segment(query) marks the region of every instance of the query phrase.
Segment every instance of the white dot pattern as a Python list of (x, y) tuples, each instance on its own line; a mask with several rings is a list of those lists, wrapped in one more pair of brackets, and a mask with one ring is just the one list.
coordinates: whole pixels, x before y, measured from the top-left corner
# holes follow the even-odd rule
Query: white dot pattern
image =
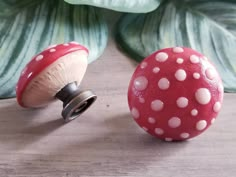
[(195, 64), (200, 62), (198, 61), (200, 60), (198, 56), (194, 55), (191, 55), (190, 58), (191, 63)]
[(155, 124), (156, 120), (152, 117), (150, 117), (149, 116), (148, 121), (150, 124)]
[(155, 130), (154, 130), (157, 135), (161, 135), (164, 134), (164, 130), (160, 128), (155, 128)]
[(147, 78), (143, 76), (141, 76), (137, 77), (134, 81), (134, 86), (137, 90), (141, 91), (146, 89), (148, 84), (148, 82)]
[(161, 78), (158, 83), (158, 87), (162, 90), (167, 90), (169, 88), (170, 84), (169, 80), (166, 78)]
[(173, 118), (169, 119), (168, 124), (170, 128), (176, 128), (180, 126), (181, 124), (181, 119), (177, 117), (171, 117)]
[(39, 61), (43, 59), (45, 57), (43, 55), (39, 55), (34, 59), (37, 61)]
[(195, 79), (199, 79), (200, 78), (200, 74), (195, 72), (194, 74), (193, 72), (193, 78)]
[(197, 130), (201, 131), (205, 129), (207, 125), (207, 122), (205, 120), (201, 120), (197, 122), (196, 127)]
[(57, 49), (51, 49), (48, 51), (53, 52), (57, 51), (55, 50)]
[(179, 97), (176, 102), (177, 106), (180, 108), (184, 108), (188, 106), (188, 99), (185, 97)]
[(176, 62), (179, 64), (182, 64), (184, 61), (184, 59), (182, 58), (177, 58)]
[(221, 107), (221, 103), (220, 102), (216, 102), (213, 107), (214, 112), (218, 113), (220, 111)]
[(155, 58), (156, 58), (156, 61), (161, 62), (165, 62), (168, 58), (168, 54), (164, 52), (161, 52), (157, 54)]
[(215, 120), (215, 118), (212, 118), (211, 123), (212, 124), (214, 124)]
[(193, 116), (197, 116), (198, 114), (198, 110), (197, 109), (193, 109), (192, 111), (191, 109), (191, 115)]
[(155, 74), (159, 72), (160, 70), (160, 68), (158, 67), (154, 67), (152, 71), (154, 72), (152, 73), (156, 73)]
[(182, 133), (181, 132), (180, 137), (184, 139), (189, 138), (190, 134), (188, 133), (184, 133), (186, 132)]
[(141, 103), (145, 103), (145, 99), (143, 97), (139, 97), (139, 102)]
[(152, 101), (151, 104), (151, 109), (154, 111), (161, 111), (163, 108), (164, 107), (164, 103), (160, 100), (157, 99), (157, 100)]
[(225, 92), (224, 91), (223, 85), (221, 84), (219, 84), (218, 87), (218, 91), (221, 93)]
[(148, 64), (146, 63), (148, 62), (142, 62), (140, 66), (142, 70), (143, 69), (146, 68)]
[[(153, 134), (167, 141), (178, 140), (184, 140), (195, 136), (206, 129), (209, 125), (214, 123), (216, 114), (221, 110), (221, 97), (223, 90), (223, 88), (218, 75), (213, 66), (202, 56), (199, 57), (197, 52), (189, 52), (188, 48), (175, 47), (175, 48), (164, 50), (153, 55), (139, 65), (137, 74), (134, 80), (133, 85), (130, 89), (133, 93), (134, 99), (137, 105), (130, 111), (135, 119), (140, 118), (137, 122), (143, 129), (148, 130)], [(203, 105), (207, 105), (207, 109), (210, 108), (209, 114), (205, 114), (206, 111)], [(214, 87), (209, 87), (212, 82), (214, 81)], [(137, 90), (143, 91), (145, 92), (137, 92)], [(186, 51), (186, 53), (178, 54)]]
[(175, 73), (175, 78), (179, 81), (184, 81), (186, 79), (187, 75), (185, 71), (186, 70), (180, 69), (178, 69)]
[(136, 119), (138, 119), (140, 116), (140, 114), (137, 108), (133, 107), (131, 111), (132, 116)]
[(211, 99), (211, 94), (209, 90), (205, 88), (200, 88), (196, 91), (195, 96), (195, 97), (198, 103), (202, 105), (205, 105), (209, 103)]
[(184, 52), (184, 49), (180, 47), (174, 47), (173, 50), (174, 53), (180, 53)]
[(214, 69), (210, 68), (208, 68), (205, 72), (207, 78), (211, 80), (212, 80), (216, 77), (216, 73)]

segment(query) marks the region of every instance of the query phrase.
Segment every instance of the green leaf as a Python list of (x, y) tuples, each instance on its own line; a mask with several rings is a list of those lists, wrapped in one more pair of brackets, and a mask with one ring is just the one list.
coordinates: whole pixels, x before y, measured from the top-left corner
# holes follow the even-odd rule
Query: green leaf
[(204, 14), (205, 15), (215, 21), (228, 30), (236, 36), (236, 4), (235, 6), (236, 1), (234, 0), (228, 0), (224, 1), (220, 0), (214, 0), (214, 2), (207, 0), (188, 0), (188, 6), (193, 7), (197, 11)]
[[(20, 72), (29, 60), (36, 54), (53, 44), (62, 43), (72, 41), (76, 41), (85, 46), (89, 49), (89, 62), (91, 62), (98, 58), (102, 53), (106, 46), (108, 35), (107, 27), (100, 12), (95, 7), (81, 6), (73, 6), (66, 3), (62, 0), (42, 0), (40, 4), (37, 4), (29, 8), (21, 9), (17, 14), (13, 15), (8, 11), (6, 9), (6, 17), (0, 16), (0, 94), (0, 98), (11, 97), (15, 95), (14, 87), (20, 75)], [(24, 1), (30, 3), (29, 0)], [(16, 5), (16, 9), (20, 6)]]
[[(155, 51), (162, 48), (177, 46), (183, 46), (190, 47), (206, 55), (216, 66), (223, 80), (225, 91), (230, 92), (236, 92), (236, 62), (235, 58), (236, 54), (236, 38), (235, 34), (236, 14), (236, 1), (227, 1), (221, 2), (219, 1), (211, 2), (201, 0), (199, 1), (195, 0), (183, 1), (171, 0), (173, 1), (166, 1), (156, 10), (148, 14), (128, 14), (123, 16), (118, 23), (118, 30), (116, 38), (121, 47), (136, 60), (140, 61)], [(215, 7), (216, 12), (211, 8)]]
[(83, 4), (88, 5), (105, 8), (117, 11), (123, 12), (140, 13), (144, 13), (152, 11), (156, 9), (160, 4), (160, 1), (162, 0), (64, 0), (67, 2), (71, 4)]
[(13, 15), (21, 11), (22, 9), (30, 7), (36, 5), (36, 4), (41, 2), (43, 0), (1, 0), (0, 2), (0, 6), (1, 10), (0, 13), (0, 17), (2, 16), (9, 17), (9, 15)]

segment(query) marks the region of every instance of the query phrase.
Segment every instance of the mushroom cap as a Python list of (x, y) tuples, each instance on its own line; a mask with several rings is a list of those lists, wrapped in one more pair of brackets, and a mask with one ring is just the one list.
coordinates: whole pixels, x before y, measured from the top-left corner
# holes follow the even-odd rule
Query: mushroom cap
[(138, 65), (131, 79), (128, 91), (128, 102), (131, 113), (137, 124), (150, 134), (165, 141), (180, 140), (184, 140), (195, 137), (207, 129), (215, 120), (220, 110), (223, 99), (223, 87), (221, 79), (215, 68), (205, 56), (190, 48), (179, 47), (167, 48), (155, 52), (143, 60), (143, 62)]
[(69, 43), (54, 45), (49, 47), (42, 52), (34, 56), (32, 59), (25, 67), (22, 71), (16, 87), (16, 91), (17, 99), (18, 103), (23, 107), (39, 107), (44, 106), (51, 102), (55, 100), (55, 96), (57, 92), (61, 90), (63, 87), (69, 83), (74, 82), (80, 83), (86, 71), (87, 65), (88, 50), (83, 46), (74, 41)]

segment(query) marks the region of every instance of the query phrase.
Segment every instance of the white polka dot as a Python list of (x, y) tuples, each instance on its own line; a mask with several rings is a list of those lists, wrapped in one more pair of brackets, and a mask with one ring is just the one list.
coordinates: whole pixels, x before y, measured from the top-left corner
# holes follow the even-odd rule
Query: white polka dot
[(169, 127), (174, 128), (176, 128), (180, 126), (181, 124), (181, 119), (177, 117), (171, 117), (173, 118), (169, 119), (168, 123)]
[(43, 55), (39, 55), (34, 59), (37, 61), (39, 61), (43, 59), (45, 57)]
[(150, 124), (154, 124), (156, 121), (153, 117), (150, 117), (149, 116), (148, 121)]
[(57, 49), (51, 49), (48, 51), (53, 52), (57, 51), (55, 50)]
[(79, 43), (75, 41), (71, 41), (73, 42), (70, 42), (70, 44), (79, 44)]
[(193, 116), (197, 116), (198, 114), (198, 110), (196, 109), (192, 109), (191, 112), (192, 117)]
[(189, 138), (190, 134), (188, 133), (184, 133), (186, 132), (182, 133), (181, 132), (180, 137), (184, 139)]
[(198, 73), (193, 73), (193, 78), (195, 79), (199, 79), (200, 78), (200, 74)]
[(207, 78), (211, 80), (212, 80), (216, 77), (216, 73), (214, 69), (210, 68), (208, 68), (205, 72)]
[(185, 71), (185, 70), (182, 69), (178, 69), (175, 73), (175, 78), (179, 81), (184, 81), (185, 80), (187, 75)]
[(212, 118), (211, 123), (212, 124), (214, 124), (215, 120), (215, 118)]
[(198, 103), (204, 105), (208, 104), (210, 102), (211, 98), (211, 94), (209, 90), (205, 88), (201, 88), (197, 90), (195, 94), (195, 97)]
[(131, 111), (132, 116), (136, 119), (140, 117), (139, 111), (134, 107), (133, 107)]
[(161, 52), (157, 54), (155, 58), (157, 60), (155, 61), (164, 62), (168, 59), (168, 54), (164, 52)]
[(222, 84), (221, 83), (218, 85), (219, 98), (222, 102), (224, 95), (224, 88)]
[(157, 135), (161, 135), (165, 133), (164, 132), (163, 129), (159, 128), (155, 128), (155, 130), (154, 130)]
[(166, 140), (164, 141), (170, 142), (174, 139), (168, 137), (164, 139)]
[(142, 62), (140, 66), (141, 70), (142, 69), (146, 68), (148, 64), (146, 63), (148, 62)]
[(154, 72), (152, 73), (157, 73), (161, 70), (160, 69), (159, 67), (154, 67), (152, 71)]
[(145, 131), (148, 131), (148, 128), (144, 127), (141, 128)]
[(174, 47), (173, 50), (174, 53), (180, 53), (184, 52), (184, 49), (180, 47)]
[(151, 109), (154, 111), (159, 111), (163, 109), (164, 105), (164, 103), (160, 100), (155, 100), (151, 102)]
[(145, 99), (143, 97), (139, 97), (139, 102), (141, 103), (145, 103)]
[(134, 86), (137, 90), (141, 91), (146, 89), (148, 84), (148, 82), (147, 78), (143, 76), (141, 76), (137, 77), (134, 81)]
[(201, 121), (198, 121), (196, 125), (196, 129), (200, 131), (206, 128), (207, 124), (208, 123), (204, 120), (199, 120)]
[(30, 78), (33, 73), (31, 72), (30, 72), (27, 77), (28, 78)]
[(68, 43), (66, 43), (62, 45), (66, 46), (70, 46), (69, 45)]
[(161, 78), (158, 83), (158, 87), (162, 90), (165, 90), (169, 88), (170, 84), (169, 80), (166, 78)]
[(224, 88), (222, 84), (219, 84), (218, 86), (218, 90), (221, 94), (222, 93), (224, 92)]
[(177, 106), (180, 108), (184, 108), (188, 106), (188, 99), (185, 97), (179, 97), (176, 102)]
[(184, 61), (185, 60), (181, 58), (177, 58), (176, 62), (179, 64), (182, 64)]
[(199, 57), (195, 55), (191, 55), (190, 58), (191, 63), (195, 64), (198, 63), (199, 63)]
[(220, 111), (221, 107), (221, 103), (220, 102), (216, 102), (213, 107), (214, 112), (216, 112), (216, 113)]

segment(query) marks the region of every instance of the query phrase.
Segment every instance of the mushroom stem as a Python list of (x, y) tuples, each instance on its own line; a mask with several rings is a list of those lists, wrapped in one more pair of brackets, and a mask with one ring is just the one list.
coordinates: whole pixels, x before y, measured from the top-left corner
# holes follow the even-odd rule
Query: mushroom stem
[(55, 96), (57, 98), (63, 102), (62, 118), (63, 117), (66, 123), (76, 118), (82, 114), (87, 108), (91, 106), (94, 101), (95, 101), (97, 97), (93, 92), (89, 90), (85, 91), (80, 91), (78, 85), (77, 87), (77, 82), (73, 82), (68, 84), (59, 91)]

